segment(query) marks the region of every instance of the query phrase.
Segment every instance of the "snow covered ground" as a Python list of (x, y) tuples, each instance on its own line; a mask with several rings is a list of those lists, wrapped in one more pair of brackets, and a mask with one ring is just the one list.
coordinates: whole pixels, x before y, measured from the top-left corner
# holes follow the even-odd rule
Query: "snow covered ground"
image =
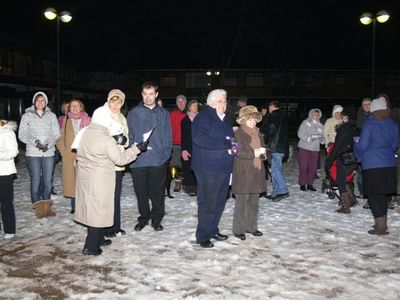
[[(270, 299), (400, 299), (400, 214), (393, 210), (389, 211), (389, 235), (380, 237), (368, 235), (367, 231), (373, 223), (371, 212), (357, 205), (349, 215), (336, 214), (335, 209), (338, 202), (319, 192), (300, 192), (297, 183), (297, 162), (285, 164), (291, 197), (280, 202), (274, 203), (264, 198), (260, 199), (259, 229), (265, 234), (261, 237), (248, 236), (245, 242), (230, 236), (226, 242), (215, 242), (214, 249), (203, 249), (195, 244), (196, 212), (196, 198), (174, 192), (175, 198), (166, 200), (166, 215), (163, 223), (165, 230), (157, 233), (149, 225), (140, 232), (132, 231), (138, 214), (130, 173), (125, 174), (123, 185), (122, 210), (122, 226), (127, 232), (126, 236), (114, 238), (111, 246), (103, 247), (103, 255), (96, 257), (83, 256), (81, 252), (86, 234), (85, 228), (74, 223), (69, 212), (69, 202), (60, 196), (53, 202), (57, 217), (37, 220), (30, 205), (29, 178), (24, 160), (20, 158), (18, 178), (15, 182), (15, 196), (17, 220), (17, 236), (12, 240), (6, 240), (0, 237), (0, 299)], [(232, 218), (234, 200), (229, 198), (221, 223), (221, 232), (231, 234)], [(60, 165), (57, 165), (55, 173), (55, 189), (61, 194)], [(319, 179), (315, 186), (322, 186)]]

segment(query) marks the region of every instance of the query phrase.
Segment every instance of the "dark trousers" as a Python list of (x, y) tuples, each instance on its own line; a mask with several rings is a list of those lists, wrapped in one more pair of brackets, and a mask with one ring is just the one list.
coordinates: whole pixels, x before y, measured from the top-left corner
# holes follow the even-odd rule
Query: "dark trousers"
[(100, 228), (87, 226), (87, 235), (84, 247), (85, 248), (91, 251), (96, 251), (100, 250), (100, 245), (101, 243), (104, 239), (104, 235), (103, 228)]
[(197, 231), (196, 229), (196, 238), (198, 243), (206, 241), (219, 232), (218, 226), (225, 207), (227, 194), (229, 186), (229, 182), (230, 174), (210, 174), (196, 173), (197, 185), (198, 219)]
[(368, 195), (368, 203), (370, 207), (372, 214), (375, 218), (381, 217), (388, 214), (387, 213), (388, 207), (388, 203), (391, 197), (386, 195), (378, 194), (372, 194)]
[(196, 179), (194, 173), (191, 169), (191, 159), (190, 159), (187, 161), (182, 160), (183, 181), (183, 185), (188, 186), (196, 186)]
[(336, 160), (337, 164), (337, 185), (340, 193), (343, 193), (347, 191), (346, 186), (346, 176), (351, 172), (358, 168), (358, 164), (352, 164), (347, 166), (342, 164), (339, 157), (339, 159)]
[(114, 202), (114, 215), (113, 219), (114, 221), (113, 226), (104, 229), (104, 233), (106, 234), (111, 233), (117, 233), (121, 228), (121, 194), (122, 187), (123, 171), (116, 171), (115, 183)]
[(4, 233), (15, 234), (16, 230), (16, 222), (14, 206), (13, 178), (14, 174), (10, 174), (12, 175), (0, 176), (0, 197), (1, 215), (3, 223), (4, 229)]
[(233, 234), (244, 234), (247, 232), (254, 232), (258, 230), (257, 224), (259, 205), (259, 193), (255, 194), (235, 194), (235, 203), (233, 221)]
[[(159, 166), (141, 167), (131, 169), (135, 193), (137, 198), (139, 213), (138, 221), (142, 223), (152, 220), (152, 225), (155, 226), (160, 225), (165, 213), (165, 188), (167, 173), (167, 162)], [(150, 210), (149, 198), (151, 201), (151, 208)]]

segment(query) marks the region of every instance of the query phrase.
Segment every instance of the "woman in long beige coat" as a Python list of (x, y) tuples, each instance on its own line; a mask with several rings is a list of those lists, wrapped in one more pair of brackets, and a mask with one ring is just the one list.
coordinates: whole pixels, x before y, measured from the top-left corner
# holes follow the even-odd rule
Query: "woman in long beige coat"
[(240, 126), (235, 133), (235, 138), (238, 145), (238, 149), (234, 161), (232, 179), (232, 191), (235, 195), (235, 204), (233, 220), (233, 230), (234, 236), (242, 240), (246, 239), (245, 232), (250, 233), (255, 236), (262, 236), (262, 232), (258, 230), (257, 224), (259, 204), (259, 197), (260, 193), (266, 192), (265, 171), (263, 161), (266, 157), (266, 150), (263, 136), (259, 132), (256, 123), (261, 121), (262, 116), (255, 106), (249, 105), (240, 109), (239, 116), (236, 121)]
[[(109, 111), (102, 106), (93, 113), (92, 122), (86, 129), (80, 131), (74, 141), (72, 147), (77, 150), (76, 177), (76, 202), (75, 221), (87, 226), (88, 233), (82, 254), (89, 255), (99, 255), (103, 252), (100, 247), (111, 244), (111, 240), (104, 240), (103, 228), (113, 226), (114, 202), (115, 178), (115, 165), (125, 165), (136, 159), (140, 151), (135, 145), (122, 152), (118, 146), (116, 140), (108, 134), (113, 122)], [(139, 145), (139, 148), (143, 151), (147, 150)]]
[(74, 213), (75, 209), (75, 165), (76, 153), (72, 151), (71, 146), (77, 133), (83, 128), (89, 125), (90, 121), (90, 118), (84, 110), (84, 105), (79, 99), (72, 99), (68, 106), (68, 111), (66, 115), (59, 118), (60, 130), (61, 136), (56, 145), (59, 152), (60, 152), (62, 159), (62, 173), (63, 193), (64, 197), (69, 198), (71, 202), (71, 213)]

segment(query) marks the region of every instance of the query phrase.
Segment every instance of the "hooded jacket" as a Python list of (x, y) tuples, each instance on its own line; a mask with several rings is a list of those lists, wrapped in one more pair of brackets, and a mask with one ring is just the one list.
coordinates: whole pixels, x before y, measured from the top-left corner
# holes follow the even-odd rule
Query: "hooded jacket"
[(15, 134), (13, 130), (8, 128), (7, 124), (0, 128), (0, 176), (6, 176), (17, 173), (16, 167), (15, 166), (14, 159), (17, 155), (19, 151), (18, 150), (18, 146)]
[[(54, 156), (55, 149), (55, 145), (60, 137), (59, 123), (56, 116), (47, 106), (48, 101), (46, 95), (42, 92), (38, 92), (33, 97), (33, 103), (38, 95), (43, 95), (46, 101), (46, 105), (42, 116), (37, 114), (34, 104), (25, 110), (25, 112), (22, 116), (19, 128), (18, 136), (21, 141), (26, 144), (26, 156), (39, 157), (49, 157)], [(48, 150), (44, 152), (40, 150), (36, 147), (36, 141), (40, 141), (41, 145), (47, 145)]]
[[(319, 152), (320, 148), (320, 144), (323, 144), (325, 139), (324, 134), (324, 125), (319, 121), (322, 115), (321, 110), (315, 108), (310, 110), (308, 114), (308, 118), (303, 121), (300, 126), (297, 134), (299, 138), (298, 147), (302, 149), (312, 151)], [(317, 122), (312, 119), (312, 114), (315, 110), (319, 112), (319, 118)], [(317, 138), (318, 135), (321, 138)]]
[(328, 119), (325, 123), (324, 127), (325, 145), (327, 147), (328, 147), (330, 143), (334, 143), (336, 135), (336, 132), (335, 127), (342, 122), (342, 119), (336, 119), (335, 117), (335, 113), (338, 112), (342, 112), (344, 108), (340, 105), (335, 105), (332, 110), (332, 117)]

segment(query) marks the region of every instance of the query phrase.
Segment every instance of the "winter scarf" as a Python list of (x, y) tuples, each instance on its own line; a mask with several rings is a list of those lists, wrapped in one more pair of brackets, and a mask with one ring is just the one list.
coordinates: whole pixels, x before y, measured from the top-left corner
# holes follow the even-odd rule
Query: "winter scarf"
[(78, 120), (79, 119), (81, 120), (80, 124), (80, 128), (83, 128), (89, 125), (91, 121), (91, 119), (87, 113), (85, 112), (81, 112), (77, 115), (75, 115), (70, 112), (68, 112), (68, 114), (59, 117), (59, 122), (60, 128), (65, 128), (66, 123), (67, 119), (74, 119)]
[[(252, 149), (257, 149), (261, 147), (261, 144), (259, 136), (258, 128), (251, 128), (244, 124), (242, 124), (241, 127), (243, 131), (251, 137), (251, 140), (250, 145)], [(261, 170), (261, 160), (258, 156), (253, 159), (253, 164), (256, 169)]]

